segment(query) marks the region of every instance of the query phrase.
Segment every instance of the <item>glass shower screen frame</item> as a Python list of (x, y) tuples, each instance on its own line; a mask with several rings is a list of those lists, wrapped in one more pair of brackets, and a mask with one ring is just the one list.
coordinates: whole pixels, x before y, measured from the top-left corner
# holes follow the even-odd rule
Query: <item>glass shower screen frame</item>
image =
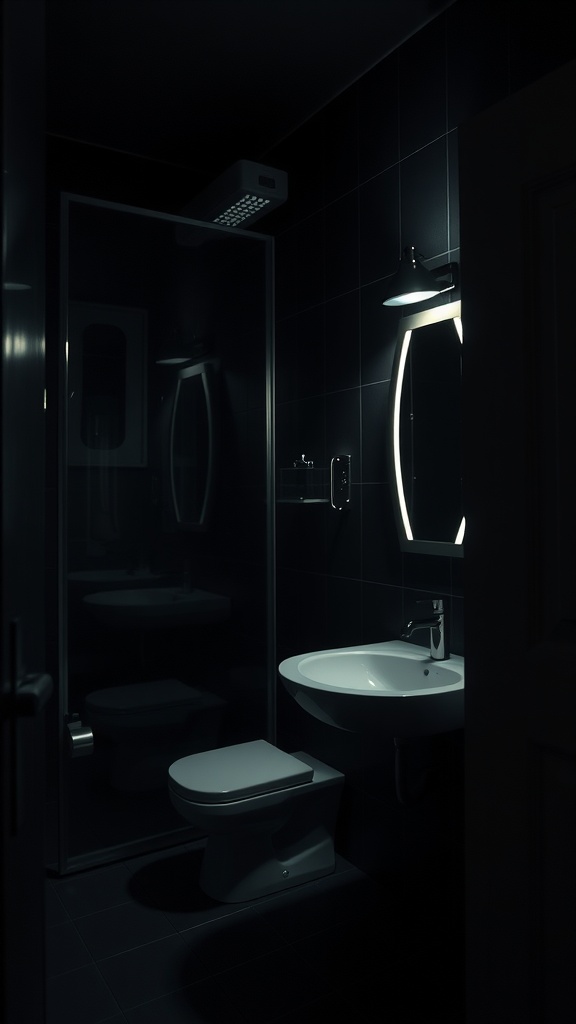
[[(181, 317), (165, 323), (167, 333), (181, 329), (192, 349), (188, 367), (207, 362), (215, 351), (224, 381), (225, 414), (234, 419), (234, 388), (247, 386), (240, 403), (251, 403), (249, 377), (251, 348), (257, 349), (258, 407), (248, 410), (261, 432), (258, 442), (263, 479), (259, 481), (259, 506), (264, 485), (266, 500), (257, 525), (246, 520), (245, 529), (263, 536), (265, 602), (261, 617), (266, 647), (258, 667), (263, 683), (255, 715), (261, 725), (257, 732), (274, 742), (276, 723), (276, 663), (274, 539), (274, 300), (274, 246), (272, 237), (250, 231), (226, 228), (172, 215), (65, 193), (61, 196), (59, 309), (60, 337), (56, 373), (59, 392), (56, 434), (59, 466), (58, 483), (57, 657), (59, 686), (58, 719), (51, 742), (59, 745), (58, 798), (60, 819), (56, 870), (61, 874), (184, 842), (190, 828), (149, 830), (117, 842), (95, 840), (80, 850), (74, 836), (73, 792), (82, 773), (89, 775), (90, 756), (74, 756), (70, 727), (72, 716), (85, 714), (71, 681), (75, 678), (70, 652), (71, 615), (79, 611), (71, 605), (71, 577), (77, 590), (74, 600), (85, 613), (78, 551), (86, 541), (69, 532), (80, 500), (94, 501), (100, 520), (91, 508), (95, 536), (89, 539), (90, 556), (85, 562), (93, 567), (103, 549), (102, 564), (109, 564), (123, 528), (115, 511), (120, 499), (112, 491), (120, 477), (128, 490), (130, 479), (149, 474), (151, 506), (163, 500), (161, 473), (156, 474), (149, 467), (166, 452), (151, 428), (150, 396), (157, 388), (158, 424), (170, 424), (168, 411), (160, 408), (182, 367), (172, 370), (154, 359), (154, 345), (163, 346), (168, 339), (160, 336), (157, 305), (180, 310)], [(137, 388), (131, 380), (132, 406), (125, 419), (137, 430), (127, 457), (109, 452), (110, 460), (103, 459), (100, 450), (83, 454), (76, 438), (69, 444), (71, 385), (70, 360), (72, 339), (69, 334), (70, 302), (85, 306), (106, 307), (105, 320), (114, 317), (110, 310), (119, 309), (119, 328), (127, 333), (127, 350), (137, 353), (125, 376), (130, 383), (134, 365), (140, 377)], [(195, 297), (200, 305), (213, 287), (217, 300), (210, 310), (200, 308), (196, 323), (188, 322), (197, 314), (181, 279), (158, 282), (158, 289), (168, 289), (161, 301), (139, 281), (140, 269), (128, 229), (106, 253), (98, 226), (118, 217), (140, 235), (169, 232), (191, 266), (202, 267), (203, 256), (216, 266), (222, 252), (228, 283), (208, 280), (209, 288), (199, 285)], [(121, 569), (133, 587), (164, 584), (193, 591), (196, 583), (192, 555), (182, 566), (155, 566), (153, 553), (142, 559), (135, 548), (131, 564), (125, 558)], [(253, 259), (255, 279), (262, 300), (253, 334), (241, 318), (242, 265)], [(118, 387), (111, 397), (94, 393), (90, 399), (94, 408), (92, 438), (117, 398)], [(158, 513), (160, 544), (169, 548), (193, 533), (166, 530), (167, 517)], [(226, 494), (226, 480), (215, 479), (211, 501), (218, 530), (219, 503)], [(241, 635), (250, 617), (240, 609), (237, 626), (233, 619), (228, 628), (249, 647), (249, 638)], [(71, 475), (83, 473), (93, 491), (82, 497)], [(130, 268), (130, 295), (122, 295), (122, 270), (114, 275), (114, 266)], [(78, 267), (78, 240), (81, 222), (87, 228), (82, 251), (85, 267)], [(106, 286), (93, 287), (91, 282), (106, 280)], [(238, 325), (238, 338), (230, 328), (234, 320)], [(122, 643), (118, 631), (106, 635), (115, 636), (121, 649)], [(139, 350), (138, 331), (147, 356)], [(234, 586), (234, 581), (218, 580), (218, 584)], [(216, 308), (216, 331), (210, 320)], [(206, 531), (196, 538), (206, 543)], [(108, 585), (105, 572), (100, 590)], [(231, 306), (223, 317), (221, 306)], [(101, 338), (115, 336), (102, 330)], [(205, 266), (199, 273), (210, 278)], [(90, 312), (98, 319), (98, 307)], [(228, 469), (224, 458), (221, 473)]]

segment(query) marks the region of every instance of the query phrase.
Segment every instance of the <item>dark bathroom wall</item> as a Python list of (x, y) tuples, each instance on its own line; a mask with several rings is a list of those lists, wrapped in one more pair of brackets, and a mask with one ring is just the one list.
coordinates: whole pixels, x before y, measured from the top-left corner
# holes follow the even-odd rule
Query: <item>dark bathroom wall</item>
[[(323, 505), (277, 507), (278, 658), (309, 649), (397, 637), (402, 620), (412, 615), (416, 598), (441, 594), (447, 598), (454, 651), (462, 651), (465, 561), (400, 553), (391, 512), (386, 461), (386, 424), (388, 392), (398, 313), (381, 307), (383, 279), (394, 271), (401, 245), (414, 244), (428, 257), (460, 259), (458, 201), (458, 125), (574, 56), (573, 4), (552, 0), (543, 11), (518, 0), (459, 0), (262, 159), (289, 172), (290, 199), (273, 215), (258, 222), (255, 229), (276, 236), (277, 469), (290, 465), (303, 452), (319, 466), (340, 452), (352, 454), (352, 503), (349, 513), (338, 514)], [(443, 829), (449, 846), (459, 807), (459, 739), (431, 746), (441, 784), (414, 808), (399, 808), (395, 800), (392, 744), (338, 732), (305, 715), (278, 686), (279, 744), (286, 749), (306, 749), (345, 770), (347, 785), (339, 838), (340, 848), (359, 865), (378, 875), (437, 841)], [(175, 214), (205, 182), (188, 169), (102, 150), (74, 140), (47, 138), (48, 235), (57, 239), (58, 195), (62, 190)], [(48, 253), (49, 294), (58, 295), (58, 251)], [(494, 257), (509, 252), (509, 239), (494, 239)], [(247, 377), (247, 346), (241, 352)], [(55, 441), (48, 453), (54, 464)]]
[[(400, 553), (391, 508), (386, 450), (388, 393), (399, 311), (382, 307), (383, 280), (394, 271), (402, 247), (411, 243), (430, 260), (460, 260), (464, 275), (466, 254), (460, 254), (458, 191), (458, 125), (569, 59), (575, 50), (571, 5), (552, 2), (545, 16), (514, 0), (508, 3), (459, 0), (365, 75), (266, 157), (268, 162), (289, 172), (288, 204), (260, 223), (276, 237), (276, 468), (288, 467), (303, 453), (318, 466), (328, 466), (332, 455), (352, 454), (351, 510), (340, 513), (322, 505), (277, 505), (277, 602), (278, 660), (301, 651), (397, 638), (402, 622), (414, 615), (418, 598), (441, 595), (446, 599), (454, 653), (463, 653), (465, 560)], [(299, 709), (279, 684), (279, 746), (306, 749), (346, 772), (347, 781), (339, 838), (341, 850), (364, 869), (379, 875), (421, 853), (425, 841), (428, 859), (457, 848), (461, 810), (461, 736), (443, 738), (410, 751), (414, 764), (433, 762), (435, 784), (414, 808), (398, 807), (394, 790), (393, 742), (354, 736), (320, 724)], [(506, 241), (494, 239), (495, 257)]]

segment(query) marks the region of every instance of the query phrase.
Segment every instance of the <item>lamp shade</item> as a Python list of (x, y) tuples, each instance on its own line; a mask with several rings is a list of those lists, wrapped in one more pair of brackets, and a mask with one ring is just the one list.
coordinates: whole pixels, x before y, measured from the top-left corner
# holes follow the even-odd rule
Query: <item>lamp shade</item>
[(430, 298), (440, 293), (443, 289), (431, 272), (424, 267), (416, 254), (414, 246), (409, 246), (404, 249), (397, 272), (389, 281), (385, 294), (383, 305), (390, 306), (398, 306), (422, 301)]

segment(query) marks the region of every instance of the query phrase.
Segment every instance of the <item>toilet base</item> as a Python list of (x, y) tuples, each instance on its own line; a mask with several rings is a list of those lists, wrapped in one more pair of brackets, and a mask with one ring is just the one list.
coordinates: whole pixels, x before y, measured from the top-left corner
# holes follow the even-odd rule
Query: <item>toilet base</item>
[[(340, 799), (344, 782), (343, 774), (302, 751), (288, 755), (288, 770), (284, 760), (279, 771), (278, 761), (287, 756), (264, 741), (255, 741), (222, 749), (222, 762), (218, 771), (218, 749), (175, 763), (169, 770), (169, 795), (176, 811), (207, 836), (199, 878), (199, 887), (210, 897), (226, 904), (255, 900), (331, 874), (335, 868), (334, 836)], [(221, 797), (214, 802), (206, 801), (208, 795), (214, 800), (215, 793)], [(308, 771), (302, 771), (303, 764), (312, 769), (312, 779)], [(306, 781), (293, 782), (304, 775)], [(246, 758), (250, 761), (248, 773)]]
[(208, 837), (198, 883), (205, 894), (220, 902), (242, 902), (266, 896), (331, 874), (335, 868), (335, 853), (332, 832), (323, 825), (315, 825), (304, 835), (299, 828), (297, 841), (292, 843), (288, 827), (273, 835), (263, 832), (259, 837), (252, 831), (234, 836), (218, 834)]

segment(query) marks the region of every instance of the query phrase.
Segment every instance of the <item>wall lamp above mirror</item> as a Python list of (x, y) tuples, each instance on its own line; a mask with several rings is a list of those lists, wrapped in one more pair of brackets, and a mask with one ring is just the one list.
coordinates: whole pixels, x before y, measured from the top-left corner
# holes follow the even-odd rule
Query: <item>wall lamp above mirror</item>
[(403, 551), (462, 557), (465, 525), (462, 491), (461, 424), (461, 375), (463, 339), (460, 302), (447, 303), (400, 319), (390, 394), (389, 452), (393, 502), (400, 546)]
[(453, 262), (431, 269), (425, 268), (421, 261), (422, 257), (417, 254), (414, 246), (409, 246), (404, 249), (397, 271), (389, 280), (384, 293), (383, 305), (390, 306), (401, 306), (426, 300), (453, 289), (457, 286), (458, 264)]

